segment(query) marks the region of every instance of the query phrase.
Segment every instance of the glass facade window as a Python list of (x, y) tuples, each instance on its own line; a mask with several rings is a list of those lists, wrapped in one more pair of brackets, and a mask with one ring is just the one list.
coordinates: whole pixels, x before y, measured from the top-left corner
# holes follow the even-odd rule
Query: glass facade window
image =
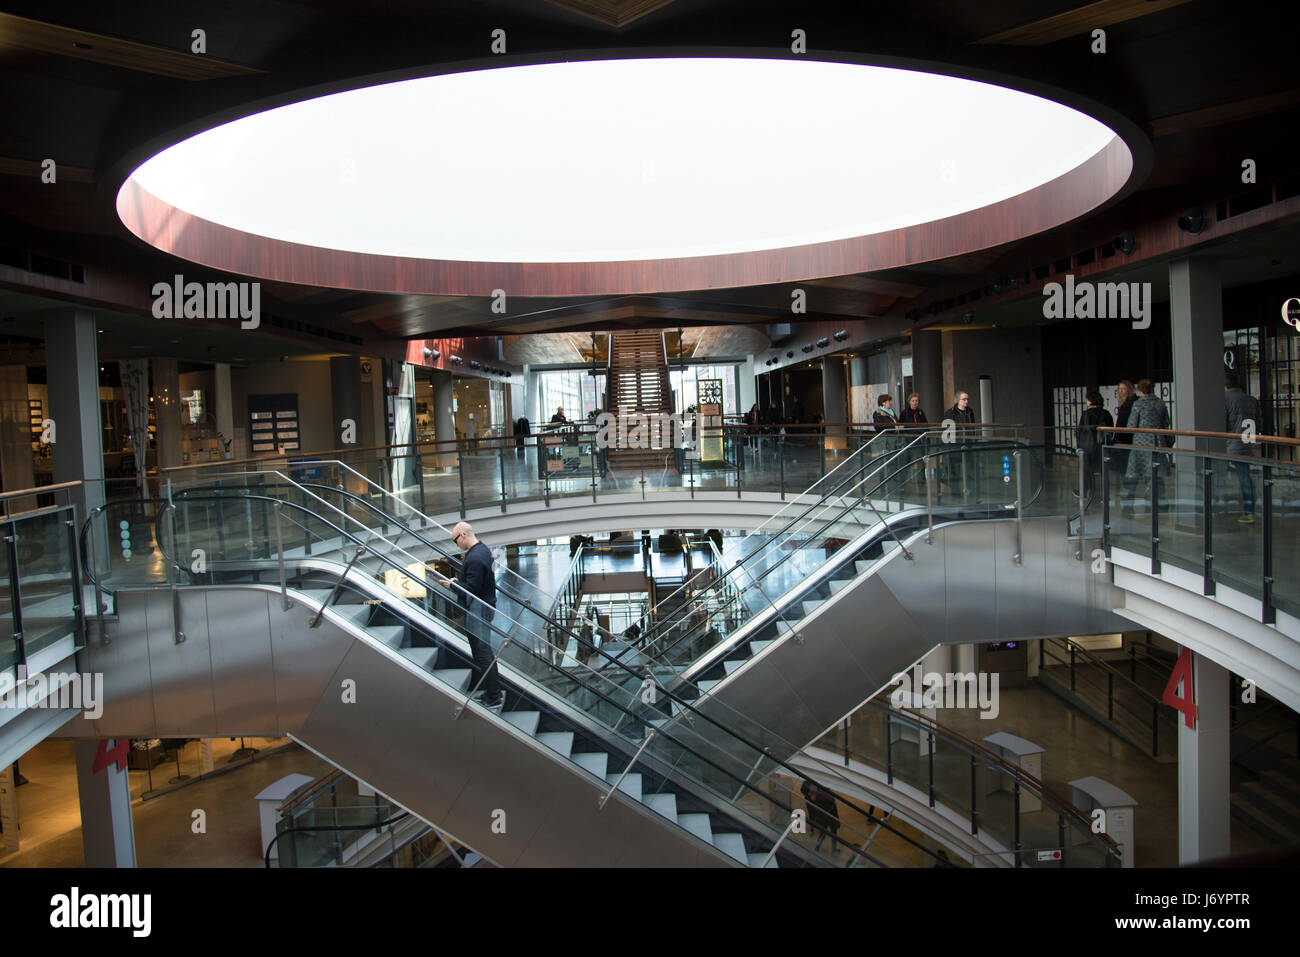
[(591, 376), (589, 369), (570, 369), (539, 372), (539, 407), (535, 412), (537, 423), (548, 423), (558, 407), (563, 407), (566, 418), (574, 422), (604, 408), (605, 386), (606, 375)]
[(738, 408), (737, 376), (739, 367), (733, 363), (723, 365), (690, 365), (684, 369), (674, 368), (670, 369), (670, 382), (676, 398), (676, 411), (682, 411), (698, 405), (698, 384), (700, 380), (718, 379), (722, 380), (723, 398), (723, 415), (739, 414), (749, 410)]

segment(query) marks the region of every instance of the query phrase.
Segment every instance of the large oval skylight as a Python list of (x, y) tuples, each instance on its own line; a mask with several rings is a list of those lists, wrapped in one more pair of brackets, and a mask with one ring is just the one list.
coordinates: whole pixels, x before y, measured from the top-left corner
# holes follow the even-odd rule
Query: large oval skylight
[(952, 216), (1022, 194), (1076, 168), (1116, 139), (1110, 128), (1071, 107), (1003, 87), (922, 72), (823, 61), (681, 58), (597, 60), (499, 68), (401, 81), (295, 103), (218, 126), (162, 151), (135, 170), (130, 179), (165, 204), (220, 226), (280, 241), (372, 255), (472, 262), (597, 262), (707, 256), (783, 248), (869, 235)]

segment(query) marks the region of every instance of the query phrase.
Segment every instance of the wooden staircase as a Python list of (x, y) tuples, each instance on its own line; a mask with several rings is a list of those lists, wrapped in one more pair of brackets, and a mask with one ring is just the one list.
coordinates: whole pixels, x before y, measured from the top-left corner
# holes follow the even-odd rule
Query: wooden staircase
[[(611, 334), (609, 370), (607, 380), (606, 410), (615, 415), (646, 414), (670, 415), (673, 411), (671, 387), (662, 331), (638, 331), (616, 332)], [(675, 472), (675, 457), (671, 447), (672, 429), (662, 428), (657, 435), (645, 429), (651, 448), (628, 448), (628, 436), (633, 430), (629, 425), (608, 450), (610, 471), (661, 472), (666, 468)]]

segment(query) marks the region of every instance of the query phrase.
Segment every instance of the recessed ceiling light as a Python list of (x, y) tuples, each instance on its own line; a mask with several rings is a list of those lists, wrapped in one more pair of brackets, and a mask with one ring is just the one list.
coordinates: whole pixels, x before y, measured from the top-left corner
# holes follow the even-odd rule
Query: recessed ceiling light
[[(915, 70), (818, 60), (696, 57), (574, 61), (483, 69), (399, 81), (305, 100), (222, 124), (164, 150), (135, 169), (118, 200), (128, 222), (132, 184), (174, 208), (223, 227), (275, 240), (364, 254), (450, 261), (583, 263), (722, 255), (839, 241), (942, 219), (1005, 200), (1067, 174), (1109, 146), (1117, 135), (1100, 121), (1062, 104), (1006, 87)], [(574, 163), (574, 146), (600, 142), (600, 152)], [(501, 151), (505, 140), (530, 144), (527, 151)], [(880, 149), (880, 130), (889, 129), (889, 149)], [(808, 150), (811, 141), (831, 148)]]

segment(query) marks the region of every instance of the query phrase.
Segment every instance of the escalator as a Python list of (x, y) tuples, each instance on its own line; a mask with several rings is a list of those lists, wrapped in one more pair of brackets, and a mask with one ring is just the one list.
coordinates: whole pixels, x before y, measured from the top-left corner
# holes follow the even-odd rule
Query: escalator
[[(1013, 437), (971, 436), (952, 446), (938, 444), (936, 434), (878, 439), (853, 455), (772, 520), (729, 550), (728, 569), (720, 576), (702, 576), (660, 600), (673, 608), (678, 622), (671, 629), (651, 629), (646, 641), (657, 666), (677, 674), (668, 685), (704, 713), (722, 716), (729, 727), (772, 749), (782, 746), (764, 731), (775, 728), (784, 740), (808, 743), (941, 644), (1023, 639), (1063, 633), (1094, 633), (1122, 627), (1106, 584), (1073, 560), (1075, 553), (1056, 516), (1023, 519), (1043, 494), (1047, 480), (1041, 448)], [(1012, 602), (1025, 602), (1022, 614)]]
[[(814, 850), (812, 836), (797, 824), (803, 773), (781, 764), (713, 718), (697, 716), (703, 735), (686, 722), (692, 706), (654, 683), (654, 669), (600, 655), (588, 665), (560, 664), (551, 636), (564, 629), (505, 579), (491, 636), (508, 698), (499, 715), (470, 698), (482, 676), (474, 669), (452, 591), (414, 571), (434, 557), (450, 558), (437, 541), (408, 526), (377, 532), (383, 523), (354, 492), (325, 487), (347, 510), (283, 476), (254, 488), (194, 487), (158, 507), (154, 537), (166, 581), (117, 586), (113, 560), (87, 553), (98, 587), (113, 591), (118, 620), (130, 619), (139, 605), (159, 606), (158, 591), (170, 593), (176, 609), (169, 626), (164, 615), (144, 614), (151, 685), (123, 680), (115, 665), (140, 667), (141, 654), (119, 634), (109, 646), (89, 649), (106, 670), (106, 716), (84, 733), (99, 735), (284, 733), (496, 863), (508, 865), (614, 865), (871, 866), (894, 863), (879, 841), (864, 850), (879, 818), (848, 803), (840, 840), (853, 843), (835, 855)], [(207, 677), (216, 706), (197, 714), (191, 696)], [(350, 517), (355, 510), (373, 515), (376, 528)], [(167, 640), (183, 621), (188, 624), (184, 640)], [(274, 717), (256, 716), (269, 694)], [(401, 534), (422, 550), (418, 555), (397, 543)], [(91, 520), (116, 525), (111, 510)], [(269, 675), (258, 673), (257, 661), (268, 661)], [(671, 713), (684, 720), (668, 728)]]
[[(936, 434), (880, 434), (735, 547), (722, 575), (710, 565), (678, 588), (657, 595), (656, 615), (646, 617), (640, 647), (614, 655), (714, 718), (717, 724), (786, 759), (939, 644), (1026, 638), (1075, 630), (1108, 631), (1122, 625), (1108, 610), (1115, 606), (1101, 581), (1061, 578), (1059, 547), (1067, 540), (1048, 525), (1060, 519), (1017, 520), (1041, 497), (1045, 487), (1044, 449), (1013, 435), (986, 435), (983, 429), (949, 445)], [(311, 491), (381, 530), (426, 559), (433, 551), (414, 527), (432, 522), (381, 491), (343, 489), (351, 477), (341, 471), (333, 481), (309, 483)], [(1013, 524), (1016, 538), (1026, 529), (1034, 553), (1028, 562), (1009, 569), (987, 557), (1009, 550)], [(712, 738), (713, 728), (682, 726), (677, 717), (693, 717), (679, 702), (667, 715), (671, 727), (700, 746), (725, 746)], [(520, 579), (512, 582), (521, 597), (510, 610), (515, 617), (533, 607), (555, 608), (555, 599)], [(1010, 614), (1011, 602), (1038, 596), (1042, 614)], [(955, 574), (953, 557), (967, 554), (975, 558), (980, 574)], [(632, 701), (640, 717), (662, 728), (664, 717)], [(569, 639), (553, 626), (548, 633), (558, 646)], [(1049, 557), (1059, 585), (1044, 579)], [(1050, 615), (1041, 596), (1054, 592)], [(964, 604), (968, 615), (947, 615)], [(564, 608), (555, 617), (572, 621)]]

